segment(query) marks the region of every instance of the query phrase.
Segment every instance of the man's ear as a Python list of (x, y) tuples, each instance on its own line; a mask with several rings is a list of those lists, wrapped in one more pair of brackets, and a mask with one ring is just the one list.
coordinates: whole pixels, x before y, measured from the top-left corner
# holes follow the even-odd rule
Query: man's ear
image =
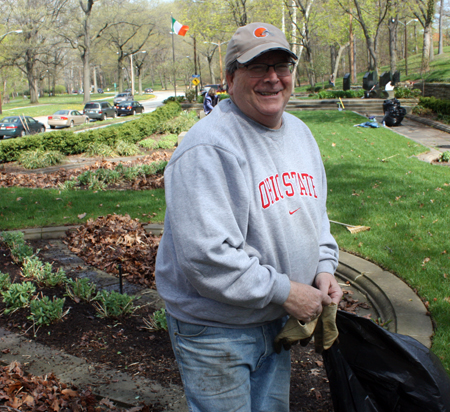
[(230, 96), (233, 96), (234, 77), (234, 72), (233, 74), (226, 73), (227, 91)]

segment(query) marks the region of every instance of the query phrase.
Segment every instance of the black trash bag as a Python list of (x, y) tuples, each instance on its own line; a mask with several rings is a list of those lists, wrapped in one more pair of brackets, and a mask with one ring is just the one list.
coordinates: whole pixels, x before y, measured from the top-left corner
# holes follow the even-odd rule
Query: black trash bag
[(390, 127), (395, 126), (399, 126), (406, 114), (406, 109), (400, 105), (400, 102), (395, 98), (384, 101), (383, 106), (384, 116), (383, 121), (385, 125)]
[(336, 321), (339, 332), (339, 338), (330, 349), (323, 352), (323, 358), (329, 382), (335, 412), (450, 412), (450, 379), (438, 358), (419, 342), (411, 337), (387, 331), (370, 320), (338, 310)]

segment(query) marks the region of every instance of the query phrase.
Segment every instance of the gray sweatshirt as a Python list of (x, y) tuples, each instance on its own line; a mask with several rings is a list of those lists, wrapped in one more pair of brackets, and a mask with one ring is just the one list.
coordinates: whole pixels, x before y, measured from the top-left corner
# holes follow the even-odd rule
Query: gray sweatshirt
[(326, 207), (327, 189), (325, 172), (316, 141), (305, 124), (294, 116), (284, 113), (281, 128), (276, 130), (265, 127), (245, 116), (229, 98), (223, 101), (204, 119), (191, 128), (175, 151), (165, 171), (165, 191), (167, 207), (163, 235), (156, 259), (156, 278), (157, 290), (166, 303), (166, 310), (175, 318), (189, 323), (228, 327), (244, 327), (262, 324), (286, 315), (283, 305), (290, 291), (290, 280), (312, 285), (316, 274), (323, 272), (334, 273), (338, 263), (338, 246), (330, 233)]

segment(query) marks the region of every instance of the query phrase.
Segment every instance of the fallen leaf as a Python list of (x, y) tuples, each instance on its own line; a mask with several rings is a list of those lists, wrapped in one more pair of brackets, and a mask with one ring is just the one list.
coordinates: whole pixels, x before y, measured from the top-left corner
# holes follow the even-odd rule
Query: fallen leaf
[(19, 201), (23, 199), (22, 197), (19, 197), (15, 200), (18, 201)]
[(82, 213), (84, 214), (79, 214), (78, 217), (79, 219), (83, 219), (86, 215), (88, 213)]

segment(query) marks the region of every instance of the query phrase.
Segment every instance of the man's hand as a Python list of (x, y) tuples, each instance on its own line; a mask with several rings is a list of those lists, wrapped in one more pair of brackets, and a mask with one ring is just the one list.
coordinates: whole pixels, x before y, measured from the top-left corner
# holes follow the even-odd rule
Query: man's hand
[(317, 274), (315, 280), (315, 284), (318, 289), (330, 297), (332, 302), (336, 303), (338, 305), (343, 295), (342, 289), (340, 287), (334, 276), (329, 273), (323, 272)]
[(291, 287), (289, 295), (283, 306), (288, 313), (303, 322), (308, 323), (320, 316), (323, 306), (327, 306), (332, 302), (338, 304), (343, 294), (334, 276), (329, 273), (322, 272), (317, 275), (315, 279), (315, 287), (291, 281)]
[(291, 288), (288, 297), (283, 306), (288, 313), (304, 323), (308, 323), (319, 317), (322, 311), (322, 307), (331, 303), (331, 298), (315, 287), (304, 284), (291, 281)]

